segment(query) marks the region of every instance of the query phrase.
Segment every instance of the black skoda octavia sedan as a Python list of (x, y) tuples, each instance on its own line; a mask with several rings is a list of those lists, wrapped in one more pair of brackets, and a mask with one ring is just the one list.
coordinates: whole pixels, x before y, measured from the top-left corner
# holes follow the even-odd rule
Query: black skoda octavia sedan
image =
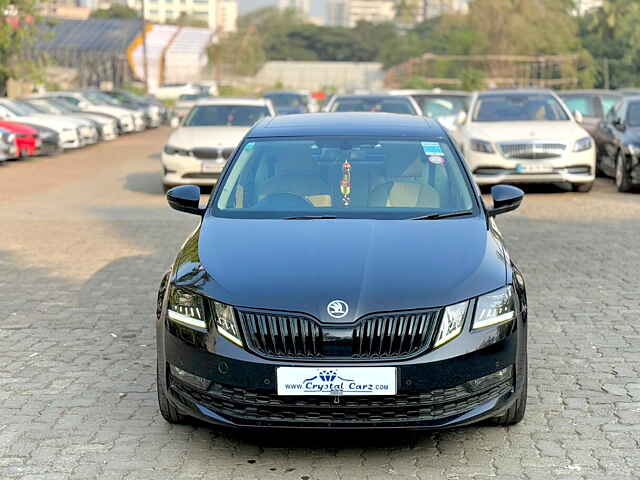
[(201, 208), (198, 186), (174, 187), (167, 195), (171, 208), (200, 216), (200, 223), (181, 248), (169, 273), (163, 278), (158, 296), (157, 335), (158, 363), (157, 387), (161, 414), (172, 424), (193, 417), (221, 426), (245, 428), (408, 429), (446, 428), (486, 420), (502, 425), (518, 423), (524, 416), (527, 390), (527, 306), (524, 279), (507, 252), (493, 217), (519, 207), (523, 191), (505, 184), (492, 187), (493, 206), (486, 207), (459, 152), (441, 126), (428, 118), (378, 113), (331, 113), (276, 117), (262, 120), (246, 135), (225, 168), (206, 208)]

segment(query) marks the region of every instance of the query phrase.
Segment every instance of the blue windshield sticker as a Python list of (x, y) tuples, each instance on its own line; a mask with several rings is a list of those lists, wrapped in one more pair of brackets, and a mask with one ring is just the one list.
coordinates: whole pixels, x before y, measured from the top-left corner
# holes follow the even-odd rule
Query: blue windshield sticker
[(254, 148), (255, 144), (255, 142), (250, 142), (246, 144), (245, 149), (246, 150), (252, 150)]
[(436, 142), (420, 142), (425, 155), (429, 156), (434, 155), (439, 156), (443, 156), (445, 155), (440, 143)]

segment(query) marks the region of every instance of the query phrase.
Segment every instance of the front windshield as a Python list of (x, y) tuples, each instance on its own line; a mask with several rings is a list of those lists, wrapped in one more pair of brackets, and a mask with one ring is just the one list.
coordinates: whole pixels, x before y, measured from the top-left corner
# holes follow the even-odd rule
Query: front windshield
[(363, 137), (359, 138), (331, 137), (313, 137), (301, 139), (272, 139), (252, 140), (244, 144), (218, 191), (214, 212), (216, 216), (239, 218), (284, 218), (299, 216), (332, 216), (343, 218), (405, 219), (421, 216), (473, 210), (474, 203), (471, 186), (459, 161), (447, 141), (434, 140)]
[(13, 102), (15, 104), (29, 114), (38, 114), (47, 113), (47, 111), (46, 110), (39, 107), (31, 104), (27, 102), (17, 100)]
[(630, 127), (640, 127), (640, 102), (633, 102), (628, 105), (627, 120), (627, 125)]
[(19, 116), (26, 116), (30, 115), (29, 111), (28, 111), (20, 106), (13, 102), (7, 101), (0, 104), (4, 107), (4, 108), (13, 114)]
[(181, 101), (192, 101), (200, 99), (205, 97), (205, 95), (201, 94), (183, 94), (179, 96), (178, 100)]
[(95, 104), (120, 105), (120, 102), (110, 96), (98, 91), (85, 91), (84, 95), (91, 103)]
[(50, 98), (46, 99), (46, 102), (50, 103), (54, 108), (59, 109), (63, 113), (68, 113), (81, 112), (81, 110), (74, 104), (66, 99), (66, 97), (62, 97), (58, 98)]
[(44, 112), (51, 114), (58, 114), (62, 112), (45, 101), (34, 99), (30, 100), (28, 100), (28, 103)]
[(298, 94), (276, 93), (278, 94), (268, 94), (264, 97), (271, 100), (276, 107), (285, 108), (297, 108), (305, 105), (304, 97)]
[(472, 122), (504, 122), (527, 121), (568, 121), (569, 117), (560, 104), (553, 96), (545, 94), (488, 94), (479, 97), (472, 116)]
[(575, 95), (562, 95), (561, 97), (570, 111), (574, 112), (576, 111), (580, 112), (583, 116), (588, 117), (598, 117), (598, 114), (596, 112), (595, 102), (596, 98), (592, 96), (586, 95)]
[(424, 116), (435, 118), (449, 116), (455, 116), (461, 111), (466, 111), (468, 108), (467, 101), (468, 101), (467, 97), (460, 95), (413, 95), (414, 99), (418, 102), (422, 109)]
[(270, 115), (267, 107), (263, 106), (239, 105), (201, 105), (193, 108), (184, 121), (183, 126), (188, 127), (213, 126), (251, 126), (261, 119)]
[(379, 112), (416, 115), (416, 113), (412, 107), (411, 103), (407, 99), (390, 97), (375, 98), (369, 97), (359, 98), (347, 97), (343, 99), (339, 97), (334, 103), (331, 110), (333, 112)]

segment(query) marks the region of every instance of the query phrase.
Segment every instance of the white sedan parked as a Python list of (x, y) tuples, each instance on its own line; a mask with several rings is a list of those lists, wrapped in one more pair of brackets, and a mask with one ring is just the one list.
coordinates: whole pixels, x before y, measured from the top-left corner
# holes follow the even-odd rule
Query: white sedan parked
[(581, 116), (578, 112), (574, 116), (553, 92), (546, 90), (496, 90), (473, 94), (469, 113), (460, 112), (456, 122), (457, 127), (453, 134), (478, 184), (483, 185), (492, 185), (500, 183), (570, 183), (574, 191), (585, 192), (591, 190), (595, 177), (596, 152), (593, 138), (580, 126)]
[(254, 123), (265, 117), (276, 115), (270, 100), (263, 99), (211, 98), (199, 100), (186, 116), (178, 129), (172, 133), (162, 153), (163, 183), (165, 190), (177, 185), (185, 184), (214, 185), (224, 166), (238, 144)]

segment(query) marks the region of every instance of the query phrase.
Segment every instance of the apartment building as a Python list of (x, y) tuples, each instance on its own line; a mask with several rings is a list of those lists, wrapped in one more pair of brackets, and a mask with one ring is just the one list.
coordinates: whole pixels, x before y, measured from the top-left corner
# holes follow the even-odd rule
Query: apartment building
[(422, 4), (420, 9), (422, 18), (419, 21), (423, 21), (443, 15), (453, 13), (468, 13), (468, 4), (470, 0), (422, 0)]
[[(144, 5), (145, 18), (150, 22), (161, 23), (165, 23), (175, 21), (183, 15), (204, 21), (212, 31), (229, 32), (235, 31), (238, 12), (237, 0), (145, 0)], [(141, 9), (141, 0), (128, 0), (127, 2), (130, 7), (136, 9)]]
[(378, 22), (393, 21), (395, 17), (395, 0), (329, 0), (327, 7), (327, 25), (353, 27), (360, 21)]
[(289, 9), (294, 9), (307, 18), (310, 12), (310, 0), (278, 0), (278, 8), (282, 10)]

